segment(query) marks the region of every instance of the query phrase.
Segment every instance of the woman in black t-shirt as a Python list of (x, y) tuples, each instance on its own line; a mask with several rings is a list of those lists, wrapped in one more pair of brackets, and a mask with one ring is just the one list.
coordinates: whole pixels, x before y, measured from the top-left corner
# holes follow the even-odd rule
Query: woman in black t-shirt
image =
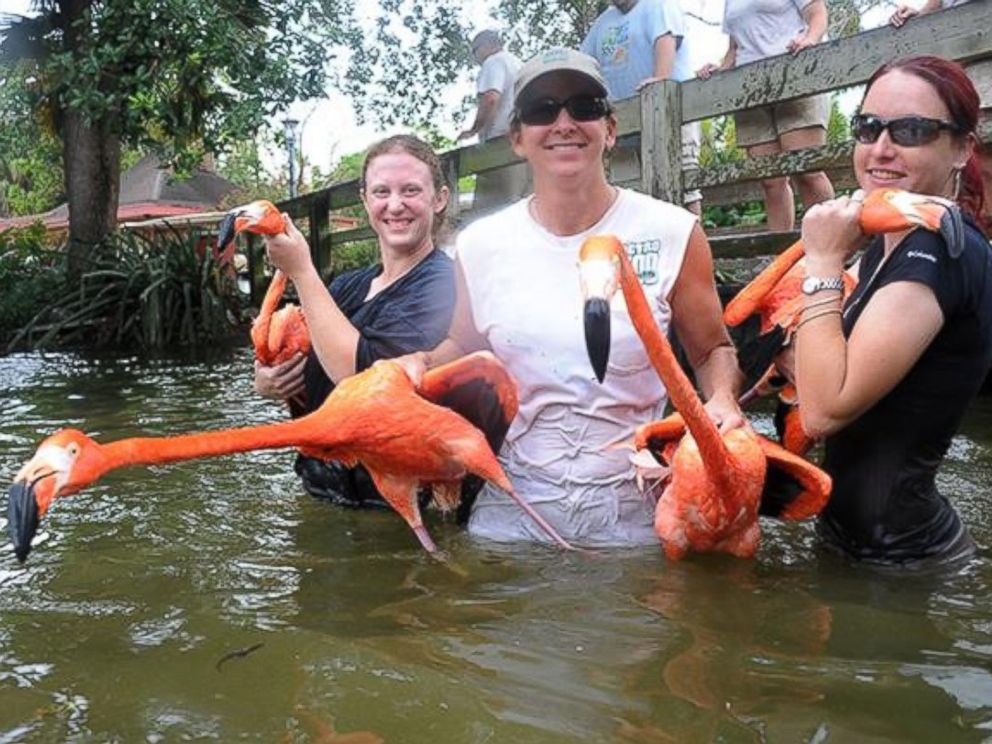
[[(291, 223), (286, 234), (265, 238), (270, 260), (294, 282), (314, 345), (309, 357), (298, 357), (271, 368), (256, 363), (255, 384), (259, 394), (282, 400), (305, 399), (305, 404), (292, 406), (296, 415), (318, 408), (339, 380), (364, 370), (376, 361), (430, 348), (446, 337), (454, 306), (454, 268), (451, 259), (434, 246), (450, 194), (438, 158), (430, 146), (413, 136), (398, 134), (372, 146), (365, 157), (361, 180), (361, 198), (378, 241), (380, 264), (340, 275), (326, 288), (311, 260), (310, 248), (301, 233)], [(346, 505), (384, 504), (364, 469), (323, 462), (300, 456), (295, 466), (309, 492)]]
[(855, 174), (864, 193), (887, 186), (956, 200), (966, 218), (962, 244), (947, 245), (943, 237), (920, 229), (878, 237), (869, 244), (857, 270), (859, 286), (842, 308), (841, 292), (831, 287), (853, 253), (864, 244), (857, 222), (861, 206), (858, 196), (837, 199), (809, 209), (802, 226), (807, 276), (825, 281), (808, 283), (804, 314), (797, 332), (796, 375), (804, 428), (811, 436), (827, 438), (824, 467), (834, 479), (833, 495), (818, 523), (826, 542), (861, 560), (908, 564), (931, 560), (947, 561), (970, 554), (975, 546), (952, 506), (935, 488), (935, 475), (968, 404), (992, 367), (992, 251), (973, 219), (981, 213), (984, 195), (976, 151), (979, 96), (960, 65), (935, 57), (912, 57), (885, 65), (870, 79), (860, 111), (852, 120)]

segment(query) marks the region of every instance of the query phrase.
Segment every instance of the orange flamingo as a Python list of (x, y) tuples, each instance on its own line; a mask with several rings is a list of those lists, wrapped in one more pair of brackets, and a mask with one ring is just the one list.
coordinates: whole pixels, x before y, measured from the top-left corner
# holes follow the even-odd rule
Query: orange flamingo
[[(780, 404), (776, 416), (783, 443), (791, 451), (802, 455), (816, 442), (805, 435), (800, 425), (795, 388), (776, 370), (775, 361), (782, 350), (789, 345), (804, 306), (801, 285), (805, 276), (802, 241), (798, 241), (780, 254), (729, 302), (724, 312), (724, 323), (735, 328), (754, 316), (759, 319), (758, 339), (739, 345), (742, 368), (761, 374), (759, 382), (743, 395), (741, 406), (760, 396), (775, 393), (779, 394)], [(917, 227), (942, 233), (953, 256), (963, 249), (963, 226), (960, 210), (952, 200), (894, 189), (877, 189), (865, 197), (860, 217), (861, 228), (867, 236), (902, 231)], [(856, 284), (854, 278), (844, 273), (845, 297), (852, 292)]]
[(721, 435), (679, 364), (668, 342), (655, 322), (636, 273), (620, 241), (614, 236), (594, 236), (585, 241), (580, 250), (580, 271), (586, 300), (585, 317), (587, 348), (597, 379), (604, 379), (609, 353), (610, 301), (618, 286), (623, 294), (632, 323), (645, 346), (649, 359), (668, 390), (673, 405), (680, 415), (639, 428), (634, 445), (662, 451), (671, 467), (669, 479), (656, 506), (655, 528), (668, 558), (680, 559), (690, 550), (727, 552), (742, 557), (752, 557), (760, 541), (759, 508), (769, 466), (798, 480), (799, 494), (779, 514), (786, 518), (801, 518), (818, 512), (825, 504), (830, 494), (830, 479), (824, 472), (743, 426)]
[[(281, 309), (277, 309), (284, 292), (287, 280), (282, 271), (276, 269), (261, 305), (259, 313), (252, 325), (251, 336), (256, 358), (264, 365), (271, 366), (287, 361), (296, 354), (309, 354), (311, 342), (304, 314), (300, 308), (293, 304), (287, 304)], [(218, 248), (223, 249), (232, 242), (237, 234), (244, 231), (265, 235), (277, 235), (286, 231), (287, 225), (286, 219), (273, 203), (265, 200), (259, 200), (230, 210), (219, 225)]]
[(318, 410), (304, 417), (281, 423), (160, 438), (131, 438), (101, 445), (77, 430), (65, 429), (44, 440), (33, 457), (18, 473), (9, 495), (8, 513), (9, 529), (17, 558), (25, 560), (39, 521), (56, 499), (78, 492), (114, 469), (135, 465), (152, 465), (261, 449), (296, 448), (308, 455), (352, 466), (361, 461), (383, 497), (409, 524), (426, 550), (436, 554), (437, 548), (422, 524), (417, 497), (419, 486), (431, 487), (436, 503), (445, 511), (457, 505), (460, 480), (470, 472), (507, 492), (561, 547), (572, 548), (540, 515), (516, 495), (482, 433), (454, 411), (432, 402), (434, 396), (443, 397), (467, 383), (485, 382), (493, 388), (503, 407), (504, 431), (517, 410), (516, 384), (491, 354), (480, 352), (427, 372), (418, 393), (402, 364), (384, 359), (363, 372), (342, 380)]

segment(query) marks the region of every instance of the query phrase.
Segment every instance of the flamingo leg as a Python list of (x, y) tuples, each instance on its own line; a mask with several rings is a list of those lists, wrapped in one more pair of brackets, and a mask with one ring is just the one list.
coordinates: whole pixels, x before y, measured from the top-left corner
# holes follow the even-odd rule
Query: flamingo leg
[(435, 557), (439, 556), (438, 548), (423, 525), (417, 500), (418, 482), (411, 478), (403, 478), (378, 472), (374, 468), (368, 467), (368, 471), (383, 498), (403, 517), (415, 534), (423, 547)]

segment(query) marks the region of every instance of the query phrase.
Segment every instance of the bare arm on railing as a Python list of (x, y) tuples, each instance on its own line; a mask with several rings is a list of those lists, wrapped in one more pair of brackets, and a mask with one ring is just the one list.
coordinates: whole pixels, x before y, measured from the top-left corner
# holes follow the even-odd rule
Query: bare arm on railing
[(941, 0), (927, 0), (920, 8), (914, 8), (908, 5), (900, 5), (890, 18), (890, 22), (893, 26), (900, 27), (908, 20), (913, 17), (920, 15), (925, 15), (940, 10), (942, 7)]
[(702, 79), (709, 79), (713, 73), (732, 69), (736, 66), (737, 44), (733, 37), (729, 37), (729, 41), (728, 48), (721, 62), (717, 64), (709, 63), (705, 65), (697, 71), (697, 76)]
[(490, 125), (494, 120), (501, 96), (499, 92), (495, 90), (488, 90), (483, 93), (479, 94), (477, 100), (477, 107), (475, 119), (471, 127), (458, 135), (457, 140), (458, 141), (472, 137)]
[(812, 0), (803, 8), (802, 13), (806, 28), (788, 43), (787, 50), (794, 55), (805, 49), (820, 43), (827, 31), (828, 15), (826, 4), (824, 0)]
[(654, 63), (652, 76), (644, 79), (637, 86), (637, 91), (651, 83), (663, 80), (669, 79), (673, 71), (677, 49), (680, 38), (675, 36), (670, 33), (666, 33), (655, 40), (654, 47)]

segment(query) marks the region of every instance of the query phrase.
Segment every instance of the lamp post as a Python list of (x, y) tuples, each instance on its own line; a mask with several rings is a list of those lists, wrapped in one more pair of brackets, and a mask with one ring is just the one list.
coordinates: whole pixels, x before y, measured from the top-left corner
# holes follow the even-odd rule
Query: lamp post
[(295, 152), (296, 140), (296, 131), (299, 124), (297, 120), (290, 118), (286, 118), (283, 123), (289, 161), (289, 195), (291, 199), (297, 196), (295, 168), (296, 168), (296, 156)]

